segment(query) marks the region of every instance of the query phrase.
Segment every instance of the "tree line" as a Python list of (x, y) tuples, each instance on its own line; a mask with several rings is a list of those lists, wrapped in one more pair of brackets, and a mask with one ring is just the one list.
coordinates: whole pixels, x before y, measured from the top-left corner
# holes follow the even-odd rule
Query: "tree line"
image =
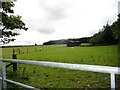
[(53, 40), (46, 42), (43, 43), (43, 45), (47, 45), (60, 44), (66, 44), (70, 41), (79, 41), (79, 44), (84, 43), (90, 43), (92, 45), (107, 45), (114, 44), (118, 44), (118, 43), (120, 40), (120, 15), (119, 13), (118, 18), (114, 23), (113, 21), (112, 25), (109, 25), (108, 23), (104, 26), (103, 27), (99, 32), (94, 34), (93, 36), (89, 37), (76, 38), (70, 39), (65, 39), (57, 40)]
[(57, 40), (53, 40), (46, 42), (43, 43), (43, 45), (48, 45), (61, 44), (66, 44), (71, 41), (76, 41), (74, 42), (78, 41), (79, 44), (84, 43), (89, 43), (89, 39), (92, 37), (85, 37), (81, 38), (77, 38), (65, 39)]
[(97, 33), (93, 35), (89, 41), (92, 45), (102, 45), (117, 44), (119, 42), (120, 38), (120, 15), (119, 13), (117, 21), (113, 22), (112, 26), (111, 24), (110, 26), (108, 23), (104, 26), (103, 26), (102, 30)]

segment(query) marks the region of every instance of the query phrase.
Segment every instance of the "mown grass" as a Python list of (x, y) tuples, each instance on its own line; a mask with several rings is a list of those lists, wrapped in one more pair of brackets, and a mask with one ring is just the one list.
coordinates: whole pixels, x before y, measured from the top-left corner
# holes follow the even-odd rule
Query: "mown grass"
[[(110, 88), (110, 75), (108, 74), (98, 73), (83, 71), (75, 71), (66, 69), (54, 68), (38, 66), (28, 65), (19, 64), (18, 67), (18, 71), (14, 73), (12, 73), (12, 67), (7, 68), (7, 77), (14, 80), (30, 85), (34, 86), (38, 88)], [(17, 56), (18, 59), (35, 60), (41, 61), (60, 62), (68, 63), (83, 64), (99, 65), (106, 66), (118, 66), (118, 47), (117, 45), (105, 46), (85, 47), (67, 47), (64, 45), (55, 45), (51, 46), (46, 46), (26, 47), (15, 47)], [(12, 48), (3, 48), (3, 57), (6, 58), (11, 58), (12, 50)], [(18, 54), (17, 49), (20, 48), (22, 53)], [(11, 86), (14, 87), (11, 84), (9, 87)], [(27, 53), (27, 49), (28, 47), (28, 51)], [(117, 85), (118, 85), (117, 81), (116, 84)]]

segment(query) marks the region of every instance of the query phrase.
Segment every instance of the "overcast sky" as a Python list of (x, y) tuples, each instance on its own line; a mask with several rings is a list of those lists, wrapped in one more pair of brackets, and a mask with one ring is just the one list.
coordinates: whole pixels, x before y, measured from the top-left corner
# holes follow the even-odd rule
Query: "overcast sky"
[(22, 20), (25, 22), (27, 27), (29, 28), (28, 31), (21, 30), (20, 33), (22, 35), (17, 36), (15, 42), (9, 43), (10, 44), (15, 44), (13, 45), (20, 44), (35, 44), (33, 43), (41, 44), (44, 42), (51, 40), (65, 39), (72, 38), (78, 38), (91, 36), (95, 33), (99, 31), (103, 26), (104, 25), (108, 22), (111, 24), (116, 20), (117, 20), (118, 10), (118, 1), (120, 0), (17, 0), (17, 1), (14, 8), (15, 14), (21, 15), (22, 16)]

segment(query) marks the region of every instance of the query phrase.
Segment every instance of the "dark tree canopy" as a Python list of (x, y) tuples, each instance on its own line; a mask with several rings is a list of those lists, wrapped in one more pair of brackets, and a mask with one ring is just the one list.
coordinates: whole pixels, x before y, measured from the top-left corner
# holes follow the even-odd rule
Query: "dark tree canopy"
[(102, 30), (99, 32), (93, 35), (91, 39), (90, 38), (90, 43), (94, 45), (101, 45), (114, 44), (118, 43), (120, 40), (120, 15), (119, 13), (117, 21), (113, 22), (112, 26), (111, 24), (110, 26), (107, 22), (106, 26), (104, 26)]
[[(24, 29), (22, 30), (26, 30), (29, 28), (26, 28), (25, 23), (21, 20), (21, 16), (18, 15), (14, 15), (14, 10), (12, 9), (15, 5), (13, 1), (7, 2), (2, 2), (0, 1), (2, 7), (0, 7), (1, 10), (0, 15), (2, 16), (1, 20), (1, 24), (0, 25), (2, 25), (2, 30), (1, 28), (2, 31), (1, 36), (5, 37), (3, 36), (10, 38), (8, 37), (12, 37), (18, 35), (20, 34), (13, 31), (16, 29), (20, 29), (18, 30)], [(16, 39), (8, 39), (8, 43), (9, 41), (13, 41)]]
[(112, 25), (112, 29), (116, 40), (117, 39), (120, 40), (120, 13), (118, 16), (117, 22), (116, 20)]

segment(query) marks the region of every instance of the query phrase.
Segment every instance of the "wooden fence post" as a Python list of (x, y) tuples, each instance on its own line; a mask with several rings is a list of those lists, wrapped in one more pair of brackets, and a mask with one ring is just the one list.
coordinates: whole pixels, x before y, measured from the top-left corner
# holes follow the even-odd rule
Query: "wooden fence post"
[[(17, 63), (13, 63), (13, 72), (17, 71)], [(12, 57), (13, 59), (17, 59), (17, 55), (15, 54), (15, 50), (13, 48), (13, 53)]]
[(35, 53), (36, 51), (36, 46), (35, 48)]
[(20, 55), (20, 47), (18, 50), (18, 51)]
[(28, 47), (27, 49), (27, 54), (28, 52)]

